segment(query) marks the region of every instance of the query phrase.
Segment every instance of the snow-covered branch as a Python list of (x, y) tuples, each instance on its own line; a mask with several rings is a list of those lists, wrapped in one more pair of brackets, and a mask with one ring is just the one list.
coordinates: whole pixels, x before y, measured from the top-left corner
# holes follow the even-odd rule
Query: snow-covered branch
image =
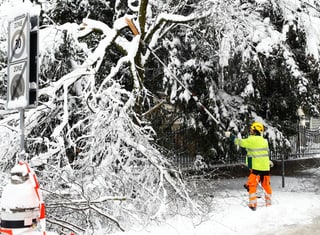
[(195, 14), (192, 14), (188, 16), (177, 15), (173, 14), (168, 14), (162, 13), (158, 15), (156, 20), (154, 24), (148, 30), (144, 39), (144, 40), (147, 44), (153, 38), (155, 34), (159, 29), (163, 30), (162, 27), (164, 23), (171, 23), (175, 24), (182, 23), (187, 23), (191, 21), (193, 21), (199, 18), (200, 17)]

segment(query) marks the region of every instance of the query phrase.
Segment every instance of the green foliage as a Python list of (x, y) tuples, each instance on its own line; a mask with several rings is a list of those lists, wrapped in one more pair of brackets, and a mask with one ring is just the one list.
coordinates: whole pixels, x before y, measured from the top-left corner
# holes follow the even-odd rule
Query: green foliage
[[(220, 158), (231, 150), (224, 142), (222, 133), (224, 129), (210, 118), (206, 112), (201, 111), (189, 94), (180, 85), (176, 87), (175, 75), (191, 93), (196, 95), (204, 106), (226, 127), (246, 135), (248, 126), (256, 118), (262, 119), (268, 127), (268, 136), (273, 151), (288, 153), (288, 137), (296, 134), (296, 125), (298, 118), (296, 113), (297, 107), (302, 106), (307, 115), (318, 116), (320, 106), (316, 100), (319, 96), (319, 62), (311, 55), (307, 53), (307, 35), (304, 27), (298, 19), (298, 12), (307, 12), (304, 7), (302, 11), (298, 9), (296, 19), (288, 21), (282, 7), (282, 2), (266, 2), (258, 4), (254, 1), (241, 1), (239, 5), (235, 2), (225, 2), (219, 1), (211, 5), (213, 14), (209, 17), (192, 23), (192, 28), (177, 27), (167, 35), (163, 42), (163, 46), (168, 52), (161, 51), (162, 57), (170, 69), (170, 73), (165, 73), (163, 79), (153, 80), (164, 83), (164, 90), (170, 97), (170, 102), (178, 112), (176, 116), (184, 120), (182, 128), (195, 131), (190, 142), (197, 142), (197, 152), (209, 157), (208, 149), (214, 149)], [(255, 33), (262, 38), (251, 42), (251, 27), (258, 25)], [(190, 9), (196, 10), (189, 3), (180, 8), (181, 12), (186, 12)], [(266, 44), (265, 38), (275, 40), (268, 50), (264, 51)], [(281, 34), (285, 35), (286, 39), (276, 41), (273, 37)], [(220, 95), (225, 92), (234, 97), (227, 100)], [(151, 91), (159, 92), (159, 85), (152, 84)], [(222, 65), (220, 60), (224, 57), (228, 58), (228, 65)], [(163, 126), (157, 127), (159, 123), (167, 123), (157, 121), (156, 130), (161, 130)], [(166, 138), (159, 131), (160, 139)], [(227, 48), (222, 48), (223, 43), (227, 43)], [(194, 59), (192, 65), (187, 63)], [(266, 27), (265, 31), (258, 27)], [(204, 71), (204, 64), (208, 65)], [(203, 6), (201, 1), (198, 6)]]
[[(72, 23), (76, 23), (80, 24), (85, 17), (89, 17), (91, 18), (105, 23), (112, 27), (113, 22), (114, 8), (115, 0), (106, 1), (92, 0), (94, 1), (71, 0), (64, 0), (60, 1), (56, 1), (52, 3), (53, 9), (49, 12), (48, 16), (57, 24), (63, 24), (68, 22)], [(47, 19), (45, 17), (43, 23), (46, 23)]]

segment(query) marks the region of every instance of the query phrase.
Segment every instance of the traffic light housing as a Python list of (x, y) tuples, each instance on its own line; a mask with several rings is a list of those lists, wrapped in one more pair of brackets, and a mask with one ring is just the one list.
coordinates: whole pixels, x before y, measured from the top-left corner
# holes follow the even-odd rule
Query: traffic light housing
[(39, 25), (39, 17), (36, 15), (32, 16), (30, 16), (30, 31), (29, 52), (29, 87), (28, 102), (28, 106), (36, 106), (38, 101), (38, 72), (39, 68), (38, 63), (39, 49), (38, 45), (39, 39), (38, 33)]

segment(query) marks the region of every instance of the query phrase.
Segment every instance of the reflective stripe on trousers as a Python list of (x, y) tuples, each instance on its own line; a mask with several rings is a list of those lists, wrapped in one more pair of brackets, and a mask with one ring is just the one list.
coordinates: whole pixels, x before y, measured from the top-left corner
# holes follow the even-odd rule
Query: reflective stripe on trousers
[(249, 202), (248, 206), (251, 207), (257, 207), (257, 198), (256, 193), (253, 193), (249, 194)]
[(266, 193), (265, 196), (266, 207), (267, 206), (268, 206), (272, 205), (271, 196), (271, 195)]

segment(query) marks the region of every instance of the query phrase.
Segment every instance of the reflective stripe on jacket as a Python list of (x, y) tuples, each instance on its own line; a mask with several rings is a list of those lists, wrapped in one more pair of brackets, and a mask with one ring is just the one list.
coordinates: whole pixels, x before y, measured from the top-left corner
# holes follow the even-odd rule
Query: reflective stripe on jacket
[(247, 157), (246, 162), (249, 168), (261, 171), (269, 171), (270, 169), (269, 156), (269, 150), (268, 141), (261, 136), (250, 135), (248, 138), (244, 139), (240, 139), (236, 138), (235, 140), (235, 144), (246, 149), (247, 153)]

